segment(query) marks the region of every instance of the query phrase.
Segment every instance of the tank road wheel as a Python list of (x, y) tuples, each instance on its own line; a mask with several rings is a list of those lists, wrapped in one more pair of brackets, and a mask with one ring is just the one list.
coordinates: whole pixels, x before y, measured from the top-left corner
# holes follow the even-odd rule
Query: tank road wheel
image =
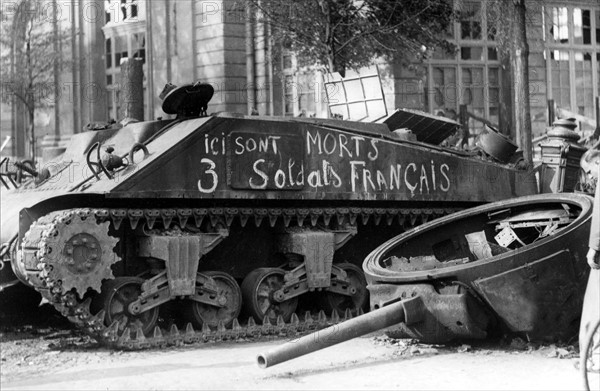
[(325, 292), (322, 298), (322, 303), (323, 308), (328, 314), (335, 310), (337, 311), (339, 315), (343, 316), (346, 310), (350, 309), (352, 313), (357, 314), (360, 308), (361, 309), (365, 310), (368, 304), (368, 292), (366, 279), (362, 270), (358, 267), (349, 263), (342, 263), (336, 265), (347, 273), (348, 278), (350, 282), (350, 289), (355, 289), (355, 295), (349, 296), (331, 292)]
[(234, 319), (236, 319), (240, 313), (242, 301), (242, 295), (240, 287), (233, 277), (228, 274), (223, 272), (212, 271), (203, 273), (212, 278), (218, 286), (218, 292), (219, 298), (224, 297), (226, 302), (224, 307), (215, 307), (208, 304), (192, 301), (189, 302), (186, 308), (186, 316), (188, 320), (192, 322), (195, 327), (201, 328), (204, 323), (215, 330), (221, 320), (226, 327), (230, 327)]
[(245, 307), (250, 315), (254, 317), (256, 321), (262, 322), (266, 315), (272, 323), (276, 322), (280, 314), (287, 323), (297, 308), (298, 302), (297, 297), (291, 299), (283, 302), (278, 302), (273, 298), (274, 293), (284, 285), (284, 270), (276, 268), (259, 268), (247, 275), (241, 286), (243, 299)]
[(134, 327), (139, 327), (145, 335), (149, 335), (153, 330), (157, 322), (159, 311), (159, 307), (155, 307), (142, 313), (133, 316), (129, 311), (129, 304), (138, 299), (142, 291), (141, 287), (144, 280), (136, 277), (118, 277), (103, 284), (101, 293), (98, 299), (99, 303), (105, 311), (105, 325), (110, 326), (115, 321), (119, 322), (119, 335), (129, 326), (132, 332)]

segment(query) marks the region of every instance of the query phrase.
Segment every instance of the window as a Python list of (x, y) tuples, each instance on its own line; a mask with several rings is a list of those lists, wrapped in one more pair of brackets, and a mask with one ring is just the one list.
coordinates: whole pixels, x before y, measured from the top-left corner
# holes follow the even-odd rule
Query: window
[(457, 101), (458, 101), (456, 92), (457, 84), (456, 67), (450, 66), (442, 67), (444, 66), (433, 67), (432, 73), (433, 75), (433, 90), (434, 94), (433, 101), (433, 112), (436, 113), (445, 112), (449, 110), (454, 110), (456, 113), (457, 107)]
[(594, 12), (595, 16), (595, 20), (596, 38), (596, 45), (599, 46), (600, 46), (600, 10), (597, 10)]
[(462, 47), (460, 48), (461, 56), (461, 60), (474, 60), (483, 61), (484, 59), (483, 52), (483, 48), (481, 47)]
[(110, 22), (115, 23), (134, 22), (139, 20), (140, 16), (140, 4), (139, 0), (106, 0), (105, 3), (106, 23)]
[[(137, 0), (105, 0), (105, 11), (107, 15), (107, 24), (103, 29), (106, 36), (105, 52), (106, 56), (106, 78), (108, 93), (107, 103), (109, 110), (109, 117), (119, 121), (121, 107), (120, 92), (120, 69), (121, 61), (126, 58), (142, 58), (144, 65), (144, 75), (147, 75), (146, 62), (146, 24), (144, 18), (144, 3)], [(148, 113), (147, 99), (144, 99), (144, 112)], [(146, 91), (146, 76), (144, 76), (144, 91)]]
[(551, 53), (551, 70), (553, 98), (558, 105), (563, 108), (571, 108), (570, 99), (570, 70), (569, 68), (570, 60), (569, 52), (556, 50)]
[(295, 58), (290, 52), (283, 54), (282, 59), (282, 70), (284, 75), (283, 82), (283, 99), (284, 103), (283, 108), (283, 114), (286, 116), (294, 116), (295, 112), (295, 93), (294, 73), (296, 68), (295, 63)]
[(297, 91), (299, 99), (299, 115), (306, 116), (312, 116), (316, 114), (316, 92), (314, 80), (314, 76), (313, 72), (302, 72), (298, 77)]
[(591, 29), (591, 10), (583, 10), (576, 7), (573, 11), (573, 16), (574, 44), (581, 44), (590, 45), (592, 40)]
[(113, 56), (112, 47), (112, 42), (110, 38), (109, 37), (106, 41), (106, 48), (105, 52), (106, 62), (106, 68), (108, 69), (112, 68), (112, 54)]
[[(461, 105), (466, 105), (469, 112), (498, 124), (499, 120), (500, 86), (501, 77), (499, 57), (494, 29), (488, 25), (486, 13), (482, 9), (482, 1), (463, 1), (460, 11), (461, 20), (454, 24), (454, 33), (450, 35), (457, 38), (451, 41), (458, 47), (456, 55), (444, 53), (440, 50), (434, 52), (428, 64), (427, 97), (428, 112), (457, 120)], [(469, 124), (471, 132), (475, 134), (484, 126), (479, 122), (473, 121)]]
[(439, 48), (436, 48), (432, 54), (432, 59), (437, 60), (455, 60), (456, 58), (456, 53), (449, 53), (443, 49)]
[(591, 118), (595, 117), (594, 106), (594, 89), (592, 67), (592, 57), (590, 53), (586, 53), (576, 52), (574, 58), (575, 88), (575, 104), (577, 109), (577, 113)]
[(466, 1), (461, 12), (461, 20), (460, 24), (461, 28), (461, 38), (468, 40), (480, 40), (482, 37), (482, 23), (481, 2), (476, 2)]
[(146, 44), (145, 33), (134, 33), (132, 36), (132, 49), (134, 58), (139, 58), (143, 59), (145, 64), (146, 57), (145, 52), (146, 54), (146, 48), (145, 50)]
[(488, 118), (491, 122), (495, 124), (499, 124), (500, 120), (499, 116), (500, 96), (500, 67), (489, 67), (488, 70), (488, 93), (489, 111)]
[(568, 18), (567, 7), (552, 7), (552, 24), (550, 30), (551, 38), (553, 42), (560, 43), (564, 44), (569, 42)]
[(284, 115), (289, 116), (294, 116), (295, 96), (295, 86), (294, 79), (292, 75), (286, 75), (284, 81)]
[(327, 98), (325, 88), (321, 88), (322, 76), (309, 65), (301, 61), (289, 51), (285, 51), (281, 59), (281, 66), (283, 77), (283, 115), (288, 116), (301, 116), (310, 117), (323, 116), (327, 117)]
[[(558, 107), (591, 118), (595, 117), (594, 99), (600, 94), (600, 6), (592, 7), (565, 6), (559, 5), (546, 7), (544, 15), (547, 19), (546, 28), (549, 34), (545, 35), (545, 47), (546, 65), (549, 70), (548, 75), (548, 94)], [(592, 130), (589, 126), (582, 124), (583, 130)]]
[[(467, 105), (469, 111), (480, 117), (486, 117), (485, 109), (484, 86), (485, 88), (484, 79), (484, 67), (462, 67), (461, 100), (463, 104)], [(470, 124), (470, 128), (475, 128), (481, 125), (474, 121)]]
[(128, 58), (128, 46), (127, 37), (125, 36), (118, 36), (114, 38), (115, 52), (115, 60), (114, 64), (118, 67), (120, 65), (122, 57), (123, 58)]

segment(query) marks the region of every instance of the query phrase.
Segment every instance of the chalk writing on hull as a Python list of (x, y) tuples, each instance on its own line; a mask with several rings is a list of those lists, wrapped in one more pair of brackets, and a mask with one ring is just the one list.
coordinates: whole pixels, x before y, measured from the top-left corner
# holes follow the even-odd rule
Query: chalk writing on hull
[(303, 134), (265, 135), (247, 131), (235, 131), (226, 136), (222, 134), (217, 136), (206, 135), (203, 144), (203, 155), (197, 189), (206, 194), (214, 193), (226, 181), (227, 185), (235, 189), (260, 190), (286, 190), (323, 191), (332, 190), (356, 193), (405, 193), (411, 197), (449, 191), (451, 187), (451, 169), (448, 164), (419, 158), (418, 154), (413, 153), (409, 156), (397, 156), (398, 146), (384, 141), (358, 135), (351, 135), (339, 132), (318, 130), (308, 130)]

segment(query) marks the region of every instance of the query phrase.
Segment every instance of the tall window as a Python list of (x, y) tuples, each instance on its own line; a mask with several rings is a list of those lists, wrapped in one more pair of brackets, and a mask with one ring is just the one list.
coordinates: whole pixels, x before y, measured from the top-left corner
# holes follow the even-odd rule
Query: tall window
[[(554, 100), (559, 107), (590, 118), (595, 118), (595, 99), (600, 93), (600, 6), (583, 6), (558, 4), (546, 6), (544, 10), (545, 26), (546, 64), (548, 69), (549, 98)], [(583, 124), (584, 129), (590, 127)]]
[[(458, 48), (456, 53), (447, 53), (437, 50), (433, 55), (428, 64), (427, 97), (428, 108), (431, 113), (441, 115), (457, 120), (460, 106), (464, 104), (470, 112), (498, 124), (500, 92), (500, 66), (495, 39), (495, 31), (488, 27), (486, 15), (482, 10), (482, 1), (463, 1), (460, 12), (460, 22), (454, 24), (446, 35)], [(483, 125), (479, 122), (472, 121), (469, 128), (476, 133)]]
[[(104, 29), (106, 40), (105, 50), (106, 60), (106, 77), (107, 87), (109, 91), (107, 101), (110, 118), (119, 120), (120, 100), (120, 93), (119, 78), (121, 61), (126, 58), (142, 58), (145, 65), (146, 55), (146, 28), (144, 14), (140, 8), (143, 3), (136, 0), (106, 0), (105, 5), (105, 10), (107, 17), (107, 23)], [(144, 64), (144, 74), (146, 74), (146, 68)]]
[(324, 90), (321, 86), (321, 76), (311, 67), (300, 63), (292, 53), (286, 52), (282, 57), (283, 91), (283, 114), (286, 116), (303, 116), (308, 117), (323, 116), (324, 104), (326, 107), (326, 99)]
[(286, 116), (294, 116), (295, 112), (296, 92), (294, 79), (294, 75), (296, 68), (295, 61), (295, 57), (290, 53), (285, 53), (282, 59), (283, 81), (284, 103), (284, 110), (283, 114)]

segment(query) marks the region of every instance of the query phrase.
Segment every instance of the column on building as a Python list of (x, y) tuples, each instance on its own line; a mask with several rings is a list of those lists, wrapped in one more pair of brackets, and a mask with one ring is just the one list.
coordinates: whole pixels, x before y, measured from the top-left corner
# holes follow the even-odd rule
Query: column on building
[(246, 35), (245, 16), (242, 11), (234, 11), (235, 1), (231, 0), (205, 1), (201, 0), (194, 0), (194, 9), (195, 40), (193, 46), (194, 50), (195, 76), (201, 81), (211, 83), (215, 89), (215, 94), (209, 106), (209, 112), (218, 112), (223, 111), (243, 113), (247, 113), (247, 90)]
[(82, 34), (80, 45), (80, 78), (79, 82), (83, 123), (100, 122), (108, 120), (104, 49), (105, 51), (105, 41), (102, 29), (105, 23), (105, 0), (80, 0), (79, 15), (79, 27)]

